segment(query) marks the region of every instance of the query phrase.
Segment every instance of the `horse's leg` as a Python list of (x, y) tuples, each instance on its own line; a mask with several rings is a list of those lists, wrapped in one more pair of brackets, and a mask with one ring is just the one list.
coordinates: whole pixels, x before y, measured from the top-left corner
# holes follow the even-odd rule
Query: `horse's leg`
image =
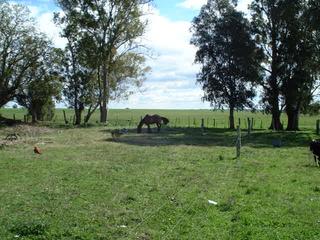
[(148, 133), (151, 133), (152, 132), (150, 126), (150, 124), (146, 125), (148, 126)]
[(161, 125), (162, 124), (158, 123), (157, 122), (158, 132), (160, 132)]

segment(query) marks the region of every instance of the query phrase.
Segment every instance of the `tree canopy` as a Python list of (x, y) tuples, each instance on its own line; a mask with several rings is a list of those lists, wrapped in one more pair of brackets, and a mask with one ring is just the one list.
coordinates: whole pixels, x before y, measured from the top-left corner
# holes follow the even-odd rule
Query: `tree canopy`
[(202, 68), (197, 80), (202, 86), (205, 93), (204, 99), (220, 107), (228, 106), (230, 110), (230, 128), (234, 128), (234, 122), (233, 111), (237, 109), (242, 109), (246, 107), (253, 107), (252, 99), (255, 95), (254, 87), (260, 80), (259, 62), (262, 58), (262, 54), (256, 46), (250, 35), (250, 26), (243, 14), (235, 9), (234, 5), (228, 1), (222, 0), (210, 1), (201, 9), (199, 16), (194, 19), (192, 28), (193, 32), (193, 36), (191, 43), (198, 47), (196, 55), (195, 62), (200, 63)]
[(35, 21), (30, 17), (29, 10), (25, 6), (13, 4), (10, 4), (4, 1), (0, 1), (0, 107), (4, 106), (7, 102), (14, 100), (18, 93), (20, 88), (29, 84), (31, 80), (29, 73), (39, 66), (40, 62), (38, 61), (42, 53), (46, 51), (48, 44), (46, 37), (35, 29)]

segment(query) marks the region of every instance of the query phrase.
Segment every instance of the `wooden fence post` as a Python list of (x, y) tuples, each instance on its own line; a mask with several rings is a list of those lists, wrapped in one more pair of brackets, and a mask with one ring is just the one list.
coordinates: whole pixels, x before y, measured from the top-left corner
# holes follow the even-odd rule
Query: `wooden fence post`
[(68, 122), (65, 111), (64, 109), (63, 112), (65, 124), (68, 124)]
[(201, 122), (201, 129), (204, 130), (204, 119), (202, 117)]
[(248, 125), (247, 132), (248, 130), (248, 135), (250, 135), (251, 131), (251, 127), (252, 129), (251, 125), (252, 125), (250, 118), (247, 118)]
[(237, 133), (236, 148), (236, 158), (238, 159), (240, 157), (241, 151), (241, 129), (239, 124), (237, 127)]

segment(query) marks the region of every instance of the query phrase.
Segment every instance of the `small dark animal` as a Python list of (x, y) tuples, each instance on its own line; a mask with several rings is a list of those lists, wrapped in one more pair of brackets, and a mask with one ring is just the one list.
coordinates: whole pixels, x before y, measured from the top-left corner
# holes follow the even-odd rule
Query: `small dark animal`
[(167, 118), (163, 117), (160, 116), (156, 114), (154, 115), (149, 115), (147, 114), (140, 122), (137, 128), (137, 132), (140, 133), (141, 133), (142, 129), (142, 127), (144, 124), (147, 125), (148, 129), (148, 132), (151, 133), (150, 123), (151, 124), (156, 124), (159, 132), (162, 124), (168, 125), (169, 121)]
[(42, 153), (39, 147), (35, 146), (34, 149), (34, 153), (37, 154), (42, 154)]
[(319, 167), (320, 161), (320, 140), (318, 139), (316, 140), (312, 140), (310, 143), (309, 148), (310, 146), (310, 152), (311, 150), (314, 156), (314, 160), (318, 167)]
[(112, 138), (114, 138), (114, 139), (119, 137), (124, 134), (128, 133), (128, 129), (124, 128), (122, 129), (116, 129), (111, 131)]
[(16, 133), (11, 133), (13, 134), (8, 134), (5, 139), (6, 140), (11, 141), (18, 140), (18, 137), (20, 137), (20, 135)]

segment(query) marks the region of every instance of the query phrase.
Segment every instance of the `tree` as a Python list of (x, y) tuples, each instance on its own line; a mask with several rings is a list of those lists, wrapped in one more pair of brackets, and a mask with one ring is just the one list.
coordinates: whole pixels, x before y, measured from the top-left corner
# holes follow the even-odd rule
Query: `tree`
[(96, 93), (97, 82), (95, 78), (96, 71), (94, 67), (89, 65), (87, 58), (87, 52), (95, 46), (84, 36), (81, 33), (77, 24), (76, 18), (73, 18), (73, 15), (67, 15), (61, 18), (57, 13), (54, 19), (56, 24), (64, 27), (62, 31), (61, 36), (67, 39), (67, 44), (64, 51), (64, 58), (61, 70), (61, 74), (64, 84), (63, 94), (70, 107), (75, 110), (75, 125), (81, 124), (82, 118), (82, 114), (86, 107), (88, 107), (88, 112), (84, 122), (89, 121), (91, 115), (99, 105), (99, 97)]
[(261, 84), (264, 91), (263, 101), (266, 107), (266, 111), (271, 113), (272, 115), (271, 129), (279, 130), (283, 129), (280, 119), (282, 109), (281, 105), (281, 89), (280, 68), (282, 63), (280, 54), (281, 34), (284, 29), (281, 17), (284, 10), (287, 6), (283, 4), (283, 0), (253, 0), (250, 8), (252, 12), (252, 19), (251, 23), (252, 27), (252, 34), (254, 35), (256, 42), (264, 52), (265, 58), (260, 67), (266, 72), (264, 80)]
[(44, 37), (34, 29), (35, 23), (30, 17), (28, 9), (22, 5), (10, 4), (5, 1), (0, 0), (0, 107), (4, 106), (7, 102), (14, 100), (18, 93), (18, 89), (27, 85), (32, 79), (26, 76), (28, 71), (32, 68), (36, 68), (39, 63), (38, 59), (46, 47), (46, 41)]
[(53, 48), (48, 46), (48, 43), (46, 43), (47, 47), (46, 51), (43, 51), (36, 64), (26, 72), (25, 78), (29, 79), (28, 84), (20, 86), (16, 98), (19, 104), (27, 108), (29, 113), (32, 117), (33, 124), (39, 120), (51, 120), (53, 116), (55, 106), (54, 99), (60, 100), (61, 90), (61, 84), (59, 74), (59, 69), (61, 65), (61, 50)]
[(319, 47), (319, 43), (316, 37), (317, 35), (309, 21), (310, 19), (310, 13), (308, 3), (308, 1), (300, 0), (293, 1), (283, 1), (283, 4), (287, 6), (282, 13), (282, 19), (285, 30), (281, 35), (281, 45), (280, 47), (282, 62), (286, 64), (281, 64), (280, 75), (282, 82), (281, 91), (284, 97), (285, 103), (285, 108), (288, 118), (287, 130), (299, 130), (299, 115), (302, 109), (306, 107), (311, 102), (315, 88), (316, 82), (315, 76), (319, 73), (319, 66), (317, 60), (317, 48)]
[(230, 128), (234, 130), (234, 110), (242, 109), (246, 107), (253, 107), (252, 99), (255, 96), (254, 85), (260, 80), (259, 61), (262, 57), (261, 52), (255, 45), (250, 35), (250, 26), (248, 21), (244, 18), (243, 13), (236, 11), (235, 7), (228, 0), (209, 0), (207, 4), (203, 6), (198, 17), (195, 18), (192, 25), (193, 35), (191, 43), (198, 47), (195, 62), (200, 63), (202, 67), (201, 71), (198, 75), (197, 81), (201, 83), (202, 87), (205, 92), (204, 99), (221, 107), (225, 105), (229, 107)]
[[(129, 52), (133, 52), (138, 55), (142, 56), (137, 50), (141, 45), (135, 40), (142, 36), (145, 31), (146, 22), (142, 21), (141, 17), (143, 13), (142, 6), (150, 1), (132, 0), (98, 0), (94, 1), (78, 0), (58, 0), (58, 3), (64, 12), (65, 17), (60, 17), (65, 19), (68, 23), (77, 27), (80, 38), (85, 39), (90, 47), (85, 47), (88, 63), (91, 67), (97, 69), (97, 79), (99, 90), (100, 122), (106, 122), (107, 118), (107, 108), (109, 100), (112, 94), (112, 86), (117, 86), (114, 81), (113, 75), (115, 70), (111, 68), (117, 60), (119, 56), (125, 55)], [(131, 76), (123, 79), (131, 79)]]

